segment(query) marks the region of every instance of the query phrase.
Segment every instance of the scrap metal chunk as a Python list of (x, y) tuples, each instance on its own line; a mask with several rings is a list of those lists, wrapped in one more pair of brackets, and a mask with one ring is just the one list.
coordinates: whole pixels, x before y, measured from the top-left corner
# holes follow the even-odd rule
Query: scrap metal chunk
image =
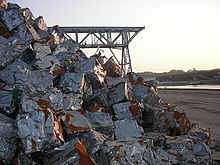
[(109, 89), (108, 98), (110, 106), (111, 105), (115, 104), (120, 102), (127, 101), (126, 94), (126, 84), (122, 82), (122, 83), (117, 84), (116, 86)]
[[(88, 75), (90, 79), (90, 80), (93, 79), (92, 81), (95, 81), (96, 79), (101, 83), (105, 82), (104, 81), (104, 77), (106, 74), (106, 72), (98, 61), (95, 57), (91, 57), (88, 59), (83, 61), (79, 61), (76, 66), (75, 71), (78, 73), (84, 73)], [(91, 74), (94, 73), (95, 75)]]
[(84, 74), (80, 73), (65, 73), (65, 74), (61, 76), (59, 85), (61, 88), (63, 92), (68, 93), (70, 92), (75, 93), (79, 93), (83, 94), (84, 90), (85, 82)]
[(118, 64), (114, 61), (113, 57), (110, 57), (106, 63), (105, 62), (104, 67), (107, 72), (107, 73), (106, 75), (110, 77), (121, 77), (122, 75), (121, 69)]
[(15, 123), (15, 121), (2, 114), (0, 114), (0, 133), (1, 131), (0, 138), (0, 163), (1, 161), (7, 164), (9, 164), (12, 160), (15, 154), (17, 147), (18, 140), (17, 133), (17, 129)]
[(23, 51), (28, 48), (28, 46), (26, 42), (21, 39), (14, 37), (9, 38), (7, 39), (0, 36), (0, 57), (1, 55), (0, 62), (0, 70), (4, 69), (5, 68), (21, 56)]
[(69, 135), (73, 134), (75, 132), (82, 131), (86, 131), (91, 129), (91, 125), (87, 118), (81, 114), (79, 113), (81, 112), (73, 111), (66, 111), (66, 113), (63, 117), (62, 115), (62, 121), (63, 121), (65, 125), (64, 128)]
[(10, 31), (16, 28), (22, 24), (24, 23), (24, 17), (20, 8), (8, 8), (8, 9), (1, 11), (0, 15), (1, 19), (8, 29)]
[(125, 119), (123, 120), (118, 120), (114, 122), (115, 128), (115, 135), (116, 139), (130, 138), (133, 137), (140, 137), (141, 135), (141, 133), (139, 129), (136, 121), (134, 120)]

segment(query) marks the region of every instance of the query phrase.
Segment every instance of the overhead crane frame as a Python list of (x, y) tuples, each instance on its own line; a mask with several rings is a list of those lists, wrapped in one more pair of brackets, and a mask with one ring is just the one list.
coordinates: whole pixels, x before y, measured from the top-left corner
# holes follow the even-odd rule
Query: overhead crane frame
[[(60, 27), (63, 32), (65, 33), (65, 37), (68, 39), (72, 39), (73, 40), (77, 43), (80, 48), (108, 48), (117, 62), (120, 66), (123, 73), (125, 74), (128, 72), (132, 72), (131, 58), (130, 55), (129, 48), (129, 44), (135, 37), (138, 33), (144, 29), (146, 28), (144, 27), (100, 27), (96, 26), (92, 27), (78, 26), (70, 26), (66, 27)], [(117, 49), (121, 50), (121, 57), (119, 60), (116, 56), (113, 50), (113, 49)], [(74, 35), (69, 35), (72, 34)]]

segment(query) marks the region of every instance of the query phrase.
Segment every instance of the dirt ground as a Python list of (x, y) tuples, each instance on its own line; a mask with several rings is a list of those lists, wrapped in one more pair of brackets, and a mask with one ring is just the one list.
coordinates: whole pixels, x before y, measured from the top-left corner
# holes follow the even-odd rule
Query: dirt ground
[(165, 102), (175, 104), (177, 105), (186, 112), (189, 119), (194, 122), (200, 123), (201, 126), (211, 128), (212, 134), (216, 145), (213, 150), (213, 156), (215, 160), (220, 160), (220, 91), (208, 90), (166, 90), (163, 89), (159, 90), (159, 95)]

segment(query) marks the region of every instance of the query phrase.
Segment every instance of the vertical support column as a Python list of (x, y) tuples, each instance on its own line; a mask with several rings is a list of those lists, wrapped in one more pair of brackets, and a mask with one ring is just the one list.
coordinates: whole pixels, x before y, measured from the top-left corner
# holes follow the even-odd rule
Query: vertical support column
[(128, 59), (128, 67), (127, 72), (132, 72), (132, 68), (130, 55), (129, 46), (127, 46), (126, 49), (126, 51)]
[(79, 44), (78, 39), (78, 32), (75, 33), (76, 43)]
[(132, 68), (131, 63), (130, 54), (128, 45), (129, 45), (128, 41), (129, 41), (128, 35), (129, 35), (127, 31), (123, 31), (125, 32), (122, 32), (122, 53), (121, 64), (121, 68), (122, 70), (124, 75), (128, 73), (126, 72), (132, 72)]
[(124, 52), (125, 52), (124, 48), (122, 48), (122, 52), (121, 63), (121, 72), (123, 73), (123, 77), (125, 74), (124, 61)]

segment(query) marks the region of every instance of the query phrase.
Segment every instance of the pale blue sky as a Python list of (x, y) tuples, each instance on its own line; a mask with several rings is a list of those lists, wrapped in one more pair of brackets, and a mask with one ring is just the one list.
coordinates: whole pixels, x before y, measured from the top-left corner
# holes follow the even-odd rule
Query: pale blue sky
[(38, 0), (8, 0), (8, 2), (13, 2), (17, 3), (22, 7), (29, 7), (33, 13), (35, 17), (42, 15), (49, 26), (57, 24), (61, 26), (67, 25), (78, 26), (145, 26), (145, 30), (140, 33), (132, 42), (130, 45), (131, 58), (134, 71), (150, 71), (159, 72), (168, 71), (172, 69), (181, 69), (186, 70), (194, 68), (199, 69), (209, 69), (220, 68), (220, 0), (110, 0)]

